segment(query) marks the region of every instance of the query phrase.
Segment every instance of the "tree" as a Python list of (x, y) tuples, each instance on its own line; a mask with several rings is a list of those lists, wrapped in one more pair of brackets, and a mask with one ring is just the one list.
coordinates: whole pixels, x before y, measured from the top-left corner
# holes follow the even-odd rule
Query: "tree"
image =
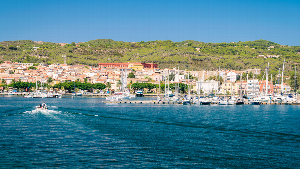
[(121, 87), (122, 83), (120, 80), (117, 82), (117, 88), (118, 86), (120, 91), (120, 85)]
[(94, 83), (94, 88), (97, 89), (101, 90), (106, 88), (107, 86), (104, 84), (100, 83), (96, 83), (95, 85)]
[(53, 83), (53, 80), (50, 76), (47, 80), (47, 82), (49, 85), (52, 81)]
[(111, 87), (111, 83), (109, 82), (107, 82), (106, 85), (108, 89), (108, 91)]
[(296, 74), (296, 78), (295, 76), (295, 72), (290, 72), (290, 76), (289, 83), (288, 83), (290, 86), (294, 91), (298, 89), (299, 89), (300, 83), (300, 77), (299, 73)]
[(2, 79), (2, 84), (6, 84), (6, 83), (5, 79)]
[[(246, 80), (247, 78), (247, 73), (243, 73), (242, 76), (242, 80)], [(248, 79), (249, 79), (253, 78), (253, 74), (254, 75), (251, 71), (249, 74), (248, 72)]]
[(32, 70), (36, 70), (37, 68), (35, 66), (31, 66), (27, 68), (30, 70), (31, 68)]
[(211, 76), (207, 79), (210, 80), (212, 80), (219, 81), (220, 78), (220, 83), (221, 85), (223, 83), (223, 79), (221, 75), (220, 77), (218, 76)]
[(175, 78), (175, 74), (172, 72), (169, 76), (169, 80), (173, 80), (174, 82)]
[(133, 74), (132, 72), (128, 74), (128, 78), (135, 78), (134, 72)]
[(84, 78), (84, 83), (87, 83), (87, 78)]
[(195, 78), (189, 73), (184, 76), (186, 77), (184, 78), (189, 79), (187, 78), (192, 79)]

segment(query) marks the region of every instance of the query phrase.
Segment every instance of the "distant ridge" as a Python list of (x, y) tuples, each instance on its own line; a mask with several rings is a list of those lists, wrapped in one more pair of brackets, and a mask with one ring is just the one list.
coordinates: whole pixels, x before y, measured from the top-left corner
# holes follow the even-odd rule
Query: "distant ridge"
[(37, 41), (28, 40), (6, 41), (0, 42), (0, 61), (2, 62), (7, 60), (17, 62), (45, 63), (49, 64), (54, 63), (64, 63), (63, 55), (67, 55), (67, 64), (73, 65), (76, 64), (83, 64), (98, 67), (98, 63), (113, 62), (149, 62), (159, 64), (159, 68), (167, 68), (180, 67), (180, 69), (199, 70), (215, 70), (219, 68), (233, 70), (244, 70), (250, 68), (255, 68), (265, 69), (267, 63), (270, 62), (270, 70), (277, 71), (281, 66), (284, 59), (286, 60), (286, 69), (291, 71), (295, 64), (300, 63), (300, 46), (292, 46), (282, 45), (266, 40), (260, 40), (241, 42), (206, 43), (192, 40), (188, 40), (180, 42), (173, 42), (169, 40), (160, 40), (144, 42), (131, 42), (115, 41), (111, 39), (98, 39), (85, 42), (73, 43), (57, 43)]

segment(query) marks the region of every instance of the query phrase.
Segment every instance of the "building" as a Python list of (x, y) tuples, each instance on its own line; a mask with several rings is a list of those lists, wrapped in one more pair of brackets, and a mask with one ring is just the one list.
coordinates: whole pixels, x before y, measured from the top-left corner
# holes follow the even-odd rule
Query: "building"
[(226, 81), (228, 82), (223, 82), (221, 88), (221, 93), (223, 94), (227, 94), (229, 92), (231, 94), (237, 94), (238, 91), (236, 89), (235, 83), (230, 81)]
[[(259, 88), (260, 92), (265, 93), (266, 91), (266, 81), (264, 80), (265, 81), (260, 81), (259, 84)], [(268, 93), (273, 93), (274, 92), (274, 88), (273, 84), (269, 81), (268, 82)]]
[(247, 80), (247, 93), (259, 93), (260, 91), (259, 84), (257, 79), (253, 79), (255, 80)]
[(158, 64), (150, 63), (99, 63), (99, 67), (100, 69), (107, 68), (116, 68), (120, 69), (127, 68), (131, 68), (137, 70), (141, 70), (145, 68), (148, 68), (153, 69), (158, 68)]
[(226, 76), (226, 79), (224, 80), (234, 82), (237, 80), (237, 73), (232, 71), (230, 72), (228, 72)]
[(219, 81), (209, 80), (206, 81), (196, 82), (196, 86), (192, 89), (195, 91), (199, 91), (201, 88), (202, 92), (209, 94), (207, 93), (210, 93), (215, 92), (219, 90), (219, 85), (220, 85)]
[(275, 93), (282, 93), (280, 92), (285, 93), (290, 93), (291, 91), (291, 87), (289, 86), (285, 83), (283, 85), (283, 89), (281, 92), (281, 84), (275, 84), (274, 89), (275, 87)]
[(243, 95), (247, 93), (247, 81), (241, 81), (243, 82), (239, 81), (241, 82), (236, 82), (236, 86), (235, 84), (238, 94), (241, 94), (242, 92), (242, 96)]

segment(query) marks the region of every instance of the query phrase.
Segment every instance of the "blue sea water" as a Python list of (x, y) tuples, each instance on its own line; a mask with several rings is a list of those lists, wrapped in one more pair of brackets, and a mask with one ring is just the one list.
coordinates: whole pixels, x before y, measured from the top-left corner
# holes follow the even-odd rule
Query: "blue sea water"
[[(85, 97), (53, 99), (28, 99), (20, 97), (0, 97), (0, 168), (98, 168), (228, 168), (300, 168), (300, 106), (276, 105), (268, 105), (254, 106), (250, 105), (234, 106), (169, 105), (139, 104), (104, 104), (102, 98), (89, 98)], [(44, 111), (35, 111), (34, 107), (45, 101), (50, 110)]]

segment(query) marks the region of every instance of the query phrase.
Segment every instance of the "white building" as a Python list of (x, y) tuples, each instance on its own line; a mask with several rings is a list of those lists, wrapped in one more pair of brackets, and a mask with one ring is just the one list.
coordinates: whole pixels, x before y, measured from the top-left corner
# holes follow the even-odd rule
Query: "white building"
[(179, 82), (185, 79), (184, 75), (181, 75), (175, 74), (175, 78), (174, 82), (180, 83)]
[(226, 79), (227, 81), (236, 82), (237, 78), (237, 73), (233, 72), (229, 72), (228, 74), (227, 72)]
[(247, 93), (259, 93), (260, 92), (259, 88), (259, 84), (257, 79), (253, 79), (255, 80), (247, 80)]
[(219, 83), (220, 85), (219, 81), (209, 80), (211, 81), (201, 81), (201, 84), (199, 80), (199, 82), (196, 82), (196, 85), (193, 90), (196, 91), (200, 91), (201, 88), (202, 92), (206, 93), (210, 93), (214, 91), (214, 92), (219, 90)]

